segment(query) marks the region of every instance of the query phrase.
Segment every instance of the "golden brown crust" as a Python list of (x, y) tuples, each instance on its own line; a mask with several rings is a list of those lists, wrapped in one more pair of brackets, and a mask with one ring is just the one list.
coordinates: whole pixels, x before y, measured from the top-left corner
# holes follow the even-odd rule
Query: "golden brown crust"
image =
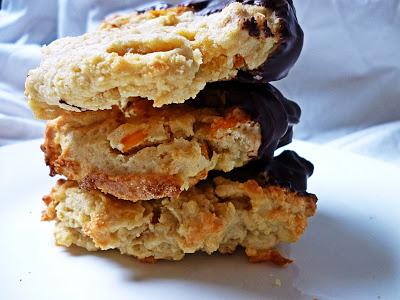
[(170, 176), (163, 174), (144, 174), (122, 175), (109, 176), (105, 174), (92, 174), (84, 177), (81, 183), (81, 186), (86, 189), (99, 189), (104, 193), (111, 194), (120, 199), (128, 200), (133, 199), (155, 199), (165, 197), (177, 197), (181, 192), (182, 181), (176, 176)]
[(271, 262), (276, 265), (281, 266), (285, 266), (293, 262), (293, 260), (286, 258), (280, 254), (277, 250), (259, 250), (248, 248), (246, 250), (246, 254), (249, 258), (249, 262), (254, 263), (258, 263), (267, 261)]
[[(60, 191), (62, 194), (64, 190), (75, 186), (75, 183), (71, 181), (67, 181), (64, 179), (60, 179), (58, 180), (57, 181), (56, 186), (52, 188), (51, 193), (42, 197), (42, 201), (46, 204), (46, 208), (47, 209), (42, 212), (42, 221), (50, 221), (55, 219), (56, 217), (56, 206), (59, 202), (53, 200), (60, 198)], [(60, 189), (61, 185), (64, 188)]]
[(146, 257), (142, 259), (139, 259), (141, 262), (149, 264), (154, 264), (158, 261), (152, 256), (148, 256), (150, 257)]
[(53, 127), (46, 127), (45, 132), (45, 137), (44, 142), (40, 147), (40, 148), (45, 155), (45, 162), (48, 167), (49, 165), (50, 171), (50, 176), (55, 176), (58, 172), (56, 171), (56, 167), (55, 163), (60, 154), (61, 150), (59, 146), (53, 142), (55, 138), (56, 132)]
[(56, 220), (56, 244), (67, 246), (75, 244), (91, 251), (95, 250), (118, 249), (124, 254), (129, 254), (147, 262), (153, 262), (159, 259), (180, 260), (185, 254), (201, 251), (211, 254), (216, 251), (223, 253), (231, 253), (238, 247), (244, 247), (251, 262), (269, 261), (282, 266), (292, 262), (279, 254), (276, 248), (281, 242), (289, 243), (297, 241), (305, 230), (308, 218), (314, 215), (316, 207), (316, 197), (310, 194), (302, 195), (277, 186), (261, 186), (252, 180), (244, 183), (234, 182), (217, 176), (212, 183), (208, 181), (197, 185), (174, 199), (170, 198), (137, 202), (123, 201), (96, 191), (87, 191), (80, 189), (76, 183), (70, 181), (58, 183), (46, 200), (47, 210), (43, 215), (43, 220)]

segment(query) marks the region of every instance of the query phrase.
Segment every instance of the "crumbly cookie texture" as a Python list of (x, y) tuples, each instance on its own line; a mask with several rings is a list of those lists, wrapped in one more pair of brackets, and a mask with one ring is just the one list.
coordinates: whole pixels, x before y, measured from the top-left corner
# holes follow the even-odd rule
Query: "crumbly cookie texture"
[(72, 180), (77, 180), (87, 189), (98, 189), (122, 199), (136, 201), (178, 196), (184, 190), (206, 178), (210, 170), (219, 170), (227, 172), (246, 163), (257, 156), (261, 141), (261, 127), (239, 108), (231, 108), (221, 112), (208, 108), (195, 108), (186, 104), (170, 105), (159, 108), (153, 108), (149, 100), (137, 100), (131, 102), (124, 112), (116, 108), (104, 111), (70, 112), (66, 111), (57, 118), (48, 122), (42, 149), (45, 154), (46, 162), (50, 167), (52, 175), (61, 174)]
[[(280, 35), (280, 27), (279, 20), (271, 10), (258, 6), (241, 4), (234, 2), (220, 12), (205, 16), (197, 16), (188, 8), (180, 7), (118, 17), (104, 22), (98, 30), (78, 37), (68, 37), (60, 39), (43, 48), (42, 62), (38, 68), (30, 71), (26, 83), (26, 94), (30, 102), (45, 102), (71, 111), (109, 109), (114, 105), (124, 108), (130, 97), (143, 97), (154, 101), (154, 106), (159, 107), (165, 104), (181, 103), (197, 94), (209, 82), (229, 79), (235, 77), (238, 70), (252, 70), (264, 63), (279, 41)], [(256, 35), (248, 30), (244, 24), (251, 22)]]
[(92, 251), (98, 250), (117, 249), (123, 254), (132, 255), (147, 262), (153, 262), (160, 259), (179, 260), (187, 253), (203, 251), (209, 254), (218, 251), (222, 253), (231, 253), (239, 246), (245, 248), (245, 252), (252, 262), (270, 260), (282, 266), (292, 261), (281, 256), (274, 248), (281, 242), (290, 243), (297, 241), (306, 229), (307, 219), (316, 212), (316, 197), (310, 194), (302, 195), (277, 186), (260, 186), (254, 179), (243, 183), (231, 181), (218, 176), (213, 182), (203, 183), (181, 194), (178, 198), (135, 202), (123, 201), (96, 191), (81, 190), (75, 182), (60, 180), (49, 195), (44, 197), (47, 208), (43, 213), (42, 220), (56, 220), (55, 238), (57, 244), (69, 247), (74, 244)]

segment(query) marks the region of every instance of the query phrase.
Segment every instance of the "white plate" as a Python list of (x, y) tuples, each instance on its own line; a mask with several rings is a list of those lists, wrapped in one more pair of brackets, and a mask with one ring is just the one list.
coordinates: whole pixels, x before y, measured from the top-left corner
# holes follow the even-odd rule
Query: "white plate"
[(308, 230), (298, 243), (285, 248), (290, 257), (295, 259), (295, 263), (286, 268), (278, 268), (266, 263), (250, 264), (241, 253), (230, 256), (214, 255), (190, 255), (180, 262), (162, 262), (152, 265), (141, 263), (130, 257), (121, 256), (116, 252), (90, 253), (78, 248), (67, 249), (55, 246), (52, 237), (53, 224), (40, 222), (40, 213), (43, 208), (41, 197), (49, 191), (54, 181), (47, 176), (48, 170), (44, 164), (38, 141), (0, 148), (0, 299), (210, 299), (383, 299), (400, 299), (400, 170), (392, 166), (363, 157), (297, 142), (290, 146), (315, 164), (315, 173), (309, 184), (309, 191), (317, 194), (319, 198), (317, 215), (311, 219)]

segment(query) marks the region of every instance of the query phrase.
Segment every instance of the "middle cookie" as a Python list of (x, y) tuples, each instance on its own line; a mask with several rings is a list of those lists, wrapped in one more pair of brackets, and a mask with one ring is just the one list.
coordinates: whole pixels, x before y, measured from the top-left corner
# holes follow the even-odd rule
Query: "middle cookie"
[[(202, 92), (197, 99), (187, 103), (168, 105), (161, 108), (153, 108), (151, 101), (136, 98), (131, 100), (124, 112), (115, 107), (111, 110), (101, 111), (72, 112), (66, 111), (59, 112), (58, 117), (48, 122), (43, 150), (52, 175), (58, 174), (66, 176), (70, 180), (75, 180), (88, 189), (97, 189), (121, 199), (136, 201), (178, 196), (182, 192), (208, 176), (208, 171), (215, 170), (227, 172), (244, 165), (269, 149), (273, 150), (282, 143), (287, 143), (291, 136), (291, 121), (297, 117), (290, 115), (296, 112), (297, 105), (285, 98), (271, 86), (260, 89), (254, 88), (253, 96), (241, 97), (229, 83), (217, 86), (211, 86)], [(249, 103), (256, 110), (259, 105), (264, 118), (257, 118), (256, 114), (248, 109)], [(270, 117), (267, 123), (265, 117)], [(238, 95), (242, 102), (238, 101)]]

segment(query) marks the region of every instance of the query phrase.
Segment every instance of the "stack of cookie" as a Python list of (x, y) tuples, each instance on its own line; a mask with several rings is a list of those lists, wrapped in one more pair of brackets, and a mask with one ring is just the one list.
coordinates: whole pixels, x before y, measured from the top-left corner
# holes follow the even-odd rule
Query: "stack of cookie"
[(295, 242), (305, 230), (308, 218), (316, 212), (316, 197), (306, 192), (306, 182), (313, 170), (313, 165), (290, 150), (274, 157), (274, 150), (291, 142), (293, 125), (299, 121), (300, 108), (267, 82), (283, 78), (297, 59), (302, 48), (303, 34), (297, 22), (292, 2), (288, 0), (265, 1), (197, 1), (176, 6), (157, 4), (147, 9), (105, 20), (96, 31), (79, 36), (59, 39), (43, 49), (43, 58), (39, 67), (29, 72), (25, 90), (31, 107), (37, 117), (48, 121), (42, 150), (52, 175), (63, 175), (49, 195), (44, 197), (47, 208), (41, 218), (56, 221), (55, 237), (57, 244), (67, 246), (74, 244), (90, 250), (118, 249), (123, 253), (150, 262), (160, 259), (179, 260), (186, 254), (198, 251), (229, 253), (242, 246), (252, 261), (269, 260), (282, 265), (291, 262), (275, 249), (280, 242)]

